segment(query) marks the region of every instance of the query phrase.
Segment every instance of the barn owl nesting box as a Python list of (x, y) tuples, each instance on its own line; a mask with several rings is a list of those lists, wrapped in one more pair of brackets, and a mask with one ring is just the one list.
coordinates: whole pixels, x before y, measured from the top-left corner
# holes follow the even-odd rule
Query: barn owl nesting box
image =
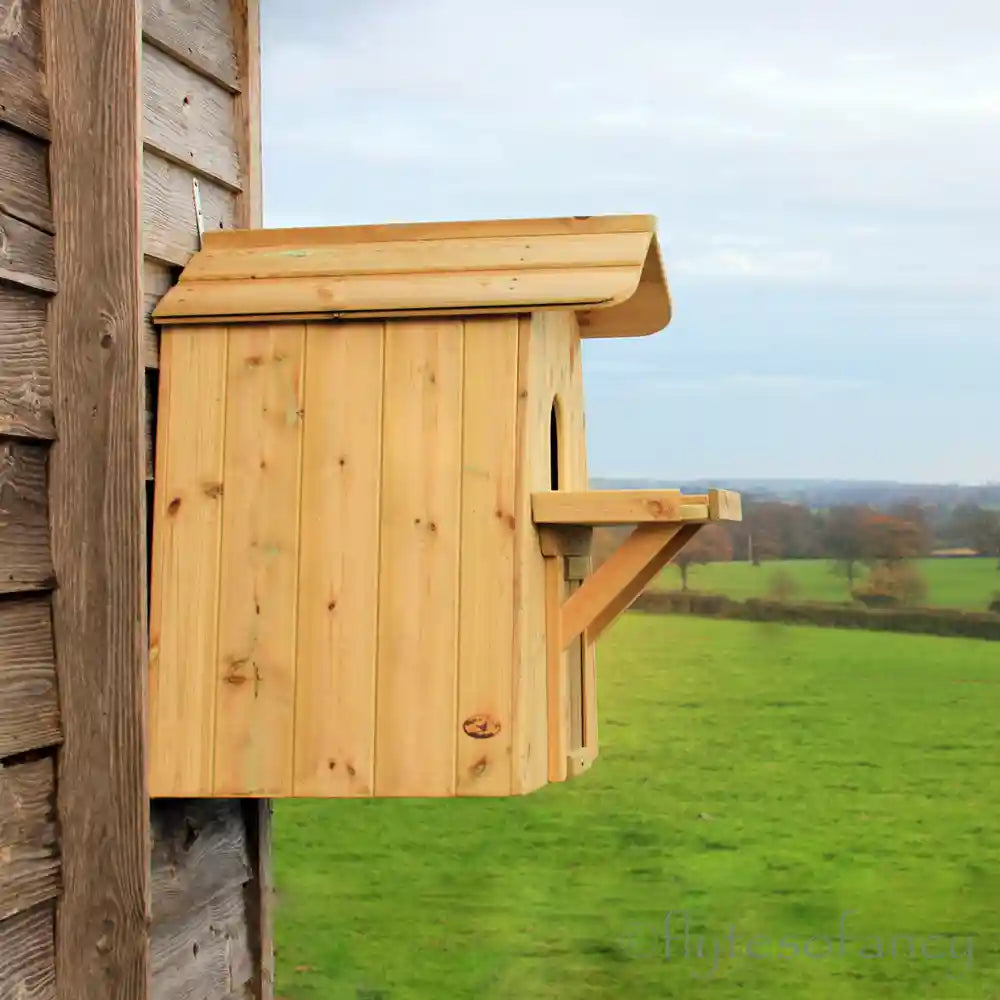
[[(525, 793), (586, 770), (597, 751), (594, 642), (694, 533), (711, 519), (739, 519), (739, 497), (724, 491), (685, 497), (677, 491), (590, 491), (585, 449), (581, 338), (643, 336), (668, 324), (670, 305), (651, 216), (213, 232), (154, 312), (162, 331), (150, 632), (150, 789), (153, 796), (367, 797), (505, 796)], [(594, 572), (588, 552), (594, 525), (635, 524), (635, 532)]]

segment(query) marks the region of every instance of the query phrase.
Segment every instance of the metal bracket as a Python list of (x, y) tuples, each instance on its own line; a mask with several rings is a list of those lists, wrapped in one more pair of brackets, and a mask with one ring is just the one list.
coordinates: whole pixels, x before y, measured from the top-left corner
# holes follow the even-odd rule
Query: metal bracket
[(200, 194), (200, 188), (197, 178), (193, 178), (192, 183), (193, 199), (194, 203), (197, 234), (198, 249), (201, 250), (203, 245), (203, 238), (205, 229)]

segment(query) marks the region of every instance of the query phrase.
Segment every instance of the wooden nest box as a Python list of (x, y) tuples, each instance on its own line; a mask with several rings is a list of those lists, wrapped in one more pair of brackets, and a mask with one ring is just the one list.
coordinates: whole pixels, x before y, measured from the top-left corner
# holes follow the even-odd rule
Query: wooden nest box
[[(597, 755), (594, 641), (705, 522), (740, 517), (739, 496), (722, 491), (687, 498), (676, 491), (591, 491), (587, 485), (580, 338), (651, 335), (669, 323), (670, 306), (652, 218), (640, 216), (211, 233), (153, 314), (162, 331), (151, 613), (150, 791), (153, 796), (358, 797), (516, 795), (581, 772)], [(593, 573), (589, 555), (593, 526), (635, 524), (637, 530)]]

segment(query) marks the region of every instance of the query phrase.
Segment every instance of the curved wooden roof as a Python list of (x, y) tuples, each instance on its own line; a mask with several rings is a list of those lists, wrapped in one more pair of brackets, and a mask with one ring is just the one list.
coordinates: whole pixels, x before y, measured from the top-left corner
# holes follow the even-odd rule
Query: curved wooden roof
[(152, 315), (158, 324), (270, 321), (276, 319), (392, 317), (397, 316), (522, 312), (546, 309), (571, 309), (578, 313), (582, 337), (644, 336), (661, 330), (670, 321), (671, 307), (652, 216), (636, 215), (480, 222), (224, 231), (207, 233), (202, 250), (193, 256), (176, 284), (163, 298)]

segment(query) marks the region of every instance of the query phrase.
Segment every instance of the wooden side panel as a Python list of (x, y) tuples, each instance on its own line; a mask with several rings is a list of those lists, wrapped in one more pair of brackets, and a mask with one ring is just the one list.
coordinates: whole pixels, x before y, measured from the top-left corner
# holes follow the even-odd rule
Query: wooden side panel
[(463, 415), (463, 450), (461, 480), (461, 571), (456, 790), (461, 795), (502, 795), (511, 793), (513, 712), (512, 705), (514, 638), (515, 473), (518, 352), (518, 318), (508, 318), (465, 321)]
[(50, 549), (48, 516), (49, 499), (46, 487), (46, 449), (40, 446), (0, 440), (0, 594), (35, 589), (46, 589), (52, 586), (54, 578)]
[(150, 610), (150, 669), (149, 778), (151, 795), (209, 794), (213, 785), (214, 731), (206, 721), (213, 719), (217, 685), (214, 670), (218, 645), (219, 589), (223, 494), (223, 445), (226, 427), (227, 331), (221, 327), (172, 330), (164, 341), (165, 366), (160, 385), (165, 419), (160, 425), (155, 496), (157, 530), (153, 541), (152, 588)]
[(143, 133), (146, 147), (182, 165), (186, 166), (235, 190), (239, 190), (239, 165), (233, 96), (230, 92), (148, 43), (142, 47), (142, 69), (144, 118)]
[(0, 923), (0, 1000), (56, 1000), (55, 971), (54, 918), (52, 903), (45, 903)]
[(223, 511), (214, 791), (221, 795), (237, 792), (266, 796), (286, 794), (292, 788), (299, 518), (305, 326), (285, 324), (277, 326), (249, 326), (230, 329)]
[(234, 5), (232, 0), (144, 0), (142, 25), (144, 38), (183, 63), (232, 90), (238, 90), (240, 84), (237, 63), (234, 24)]
[(0, 119), (37, 136), (48, 137), (50, 124), (45, 81), (45, 60), (42, 21), (42, 0), (0, 0)]
[(341, 796), (372, 795), (374, 787), (375, 669), (378, 616), (379, 504), (382, 423), (383, 323), (313, 324), (307, 333), (300, 555), (295, 750), (295, 795)]
[(60, 887), (60, 867), (55, 816), (55, 770), (52, 758), (48, 757), (39, 760), (0, 768), (0, 921), (57, 895)]
[(4, 127), (0, 124), (0, 211), (19, 219), (47, 232), (54, 232), (48, 176), (48, 144)]
[[(519, 427), (518, 431), (519, 495), (517, 618), (516, 754), (518, 791), (527, 792), (547, 781), (546, 623), (545, 619), (546, 593), (545, 569), (536, 529), (532, 522), (530, 492), (553, 489), (550, 435), (553, 404), (558, 406), (558, 488), (585, 489), (588, 485), (579, 333), (574, 315), (568, 312), (541, 312), (525, 320), (519, 368)], [(568, 694), (580, 697), (580, 678), (570, 673)], [(569, 653), (565, 658), (567, 671), (571, 671)]]
[(385, 352), (384, 425), (391, 430), (383, 441), (375, 790), (377, 796), (415, 795), (434, 796), (454, 794), (456, 766), (456, 705), (462, 441), (463, 325), (461, 320), (439, 320), (434, 322), (404, 321), (387, 324)]
[(48, 332), (59, 435), (49, 459), (52, 553), (59, 585), (53, 596), (53, 617), (64, 739), (58, 757), (58, 804), (64, 884), (57, 908), (57, 979), (76, 1000), (146, 1000), (149, 984), (149, 804), (146, 781), (147, 635), (145, 504), (143, 472), (142, 377), (138, 332), (142, 322), (139, 182), (140, 114), (137, 98), (140, 30), (138, 5), (117, 0), (45, 3), (46, 78), (51, 106), (52, 143), (49, 157), (59, 292), (50, 303)]
[(0, 284), (0, 425), (0, 433), (28, 438), (52, 439), (55, 435), (48, 345), (46, 341), (46, 321), (47, 299), (41, 294)]
[(0, 758), (56, 744), (61, 740), (50, 605), (47, 596), (0, 601)]

